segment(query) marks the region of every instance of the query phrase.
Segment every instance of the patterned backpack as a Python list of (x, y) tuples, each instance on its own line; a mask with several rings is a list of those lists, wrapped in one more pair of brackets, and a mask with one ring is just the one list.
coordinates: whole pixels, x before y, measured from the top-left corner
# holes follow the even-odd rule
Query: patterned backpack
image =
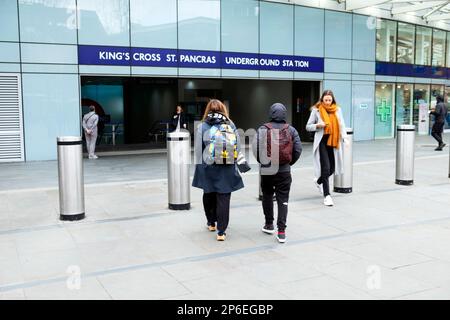
[(218, 125), (212, 125), (209, 131), (209, 136), (210, 138), (208, 150), (209, 159), (209, 163), (224, 164), (232, 164), (236, 162), (238, 157), (237, 146), (237, 137), (234, 129), (232, 125), (225, 123)]

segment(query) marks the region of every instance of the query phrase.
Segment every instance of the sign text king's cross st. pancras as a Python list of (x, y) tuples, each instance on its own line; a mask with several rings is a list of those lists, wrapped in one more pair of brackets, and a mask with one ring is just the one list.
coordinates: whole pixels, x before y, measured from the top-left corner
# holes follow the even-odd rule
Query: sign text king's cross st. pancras
[(252, 70), (284, 71), (305, 72), (324, 72), (324, 59), (317, 57), (310, 57), (281, 55), (228, 52), (170, 49), (148, 48), (119, 47), (101, 46), (94, 46), (80, 45), (78, 48), (78, 56), (79, 64), (84, 65), (108, 65), (162, 67), (199, 68), (233, 69)]

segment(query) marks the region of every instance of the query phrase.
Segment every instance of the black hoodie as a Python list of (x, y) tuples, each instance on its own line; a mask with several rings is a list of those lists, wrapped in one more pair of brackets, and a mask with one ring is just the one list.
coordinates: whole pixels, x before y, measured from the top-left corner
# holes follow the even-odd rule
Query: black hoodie
[[(275, 103), (270, 107), (269, 116), (269, 120), (272, 125), (274, 129), (281, 129), (286, 122), (286, 118), (287, 112), (286, 108), (283, 104), (279, 103)], [(296, 163), (300, 156), (302, 151), (302, 146), (300, 138), (298, 133), (296, 129), (289, 124), (289, 129), (292, 137), (293, 143), (292, 162), (289, 164), (280, 165), (278, 172), (290, 172), (290, 166)], [(258, 136), (260, 137), (265, 136), (265, 132), (267, 129), (263, 124), (258, 130)], [(258, 159), (256, 152), (257, 148), (256, 147), (256, 139), (254, 139), (253, 143), (253, 151), (256, 158)]]

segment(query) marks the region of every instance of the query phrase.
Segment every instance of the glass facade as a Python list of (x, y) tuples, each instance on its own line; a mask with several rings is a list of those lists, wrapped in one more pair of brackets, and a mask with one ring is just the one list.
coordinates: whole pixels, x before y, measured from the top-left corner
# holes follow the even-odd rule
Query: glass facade
[(427, 27), (417, 26), (416, 29), (416, 41), (415, 60), (415, 64), (424, 65), (431, 65), (432, 35), (432, 29)]
[(376, 86), (375, 119), (375, 138), (392, 138), (394, 135), (394, 114), (393, 110), (395, 109), (394, 102), (394, 89), (395, 85), (391, 83), (377, 83)]
[(378, 19), (377, 22), (376, 45), (376, 57), (377, 61), (392, 62), (396, 62), (396, 54), (397, 32), (397, 22), (383, 19)]
[(404, 124), (412, 124), (413, 100), (413, 84), (397, 84), (396, 88), (395, 103), (396, 110), (395, 117), (395, 122), (396, 126)]
[(397, 63), (404, 63), (413, 64), (414, 62), (415, 35), (415, 26), (407, 23), (399, 22), (398, 25), (397, 53)]
[(416, 127), (417, 131), (422, 134), (426, 134), (428, 130), (429, 126), (429, 115), (428, 115), (430, 99), (430, 86), (423, 84), (414, 84), (414, 93), (413, 102), (414, 106), (413, 113), (413, 123)]
[(446, 32), (441, 30), (434, 29), (433, 32), (433, 42), (432, 50), (433, 48), (432, 59), (432, 65), (434, 66), (438, 66), (442, 67), (445, 66), (446, 48)]

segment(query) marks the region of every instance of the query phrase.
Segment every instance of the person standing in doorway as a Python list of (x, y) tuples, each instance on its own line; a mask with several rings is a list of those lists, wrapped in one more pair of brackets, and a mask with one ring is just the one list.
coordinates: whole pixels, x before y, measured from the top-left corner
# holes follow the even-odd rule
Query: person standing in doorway
[(332, 90), (325, 90), (322, 94), (320, 99), (312, 108), (310, 116), (305, 129), (310, 132), (315, 132), (313, 147), (313, 156), (315, 177), (314, 182), (324, 198), (324, 204), (327, 206), (333, 206), (333, 201), (330, 194), (329, 177), (334, 174), (339, 175), (343, 174), (342, 142), (347, 143), (347, 136), (346, 129), (342, 109), (338, 106)]
[(203, 205), (207, 220), (207, 226), (209, 231), (213, 232), (217, 230), (217, 241), (223, 241), (226, 239), (226, 231), (229, 221), (229, 217), (231, 193), (244, 187), (242, 179), (238, 171), (237, 160), (240, 149), (239, 136), (234, 123), (230, 120), (227, 108), (222, 102), (216, 99), (212, 99), (207, 105), (201, 124), (198, 127), (195, 138), (195, 160), (196, 166), (192, 186), (203, 189)]
[(91, 105), (89, 108), (90, 112), (86, 114), (83, 118), (83, 124), (82, 124), (84, 131), (86, 139), (86, 143), (88, 154), (89, 159), (96, 159), (99, 157), (95, 155), (95, 150), (96, 142), (98, 134), (98, 125), (99, 117), (95, 111), (95, 106)]
[(302, 151), (302, 147), (299, 135), (296, 129), (288, 124), (286, 120), (287, 109), (282, 103), (275, 103), (270, 107), (269, 118), (269, 122), (260, 127), (257, 132), (257, 138), (253, 140), (253, 151), (258, 162), (261, 163), (261, 175), (262, 203), (265, 219), (265, 223), (262, 229), (264, 233), (271, 234), (275, 233), (274, 223), (273, 196), (275, 192), (278, 207), (277, 226), (277, 238), (280, 243), (284, 243), (286, 239), (285, 231), (286, 227), (288, 208), (289, 194), (292, 181), (290, 168), (299, 158)]
[(187, 125), (186, 118), (184, 111), (180, 105), (178, 105), (174, 114), (171, 120), (170, 127), (170, 132), (179, 131), (182, 129), (187, 129)]
[(443, 98), (440, 94), (436, 98), (436, 104), (435, 108), (431, 109), (430, 113), (435, 116), (435, 121), (432, 128), (432, 136), (438, 141), (438, 147), (434, 151), (442, 151), (445, 144), (442, 139), (443, 128), (444, 128), (446, 117), (447, 119), (448, 110)]

